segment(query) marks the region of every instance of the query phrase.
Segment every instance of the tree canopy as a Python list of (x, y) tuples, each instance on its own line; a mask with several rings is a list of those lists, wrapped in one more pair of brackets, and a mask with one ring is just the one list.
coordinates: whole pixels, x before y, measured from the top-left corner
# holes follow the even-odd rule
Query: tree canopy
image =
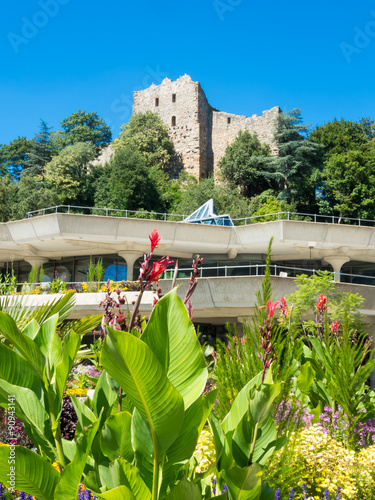
[(113, 141), (114, 149), (119, 150), (125, 147), (135, 148), (144, 158), (147, 166), (151, 167), (156, 165), (168, 172), (172, 173), (173, 165), (172, 165), (175, 154), (174, 146), (169, 136), (167, 127), (157, 114), (148, 111), (145, 113), (138, 113), (132, 116), (128, 124), (122, 126), (122, 130), (118, 138)]
[(280, 113), (278, 116), (275, 130), (274, 139), (278, 146), (278, 155), (272, 157), (272, 165), (279, 178), (279, 187), (281, 191), (278, 198), (283, 201), (290, 202), (297, 201), (305, 203), (313, 200), (315, 196), (315, 189), (311, 178), (314, 168), (318, 164), (320, 157), (321, 146), (311, 141), (307, 136), (309, 126), (302, 123), (301, 110), (296, 108), (286, 113)]
[(238, 136), (231, 144), (227, 146), (224, 157), (220, 160), (219, 165), (221, 176), (233, 186), (239, 187), (241, 192), (244, 196), (249, 197), (259, 194), (270, 187), (275, 175), (267, 159), (270, 155), (270, 147), (266, 144), (261, 144), (256, 133), (252, 134), (248, 130), (240, 131)]
[(53, 137), (54, 143), (57, 149), (60, 150), (65, 147), (79, 143), (91, 143), (91, 144), (97, 156), (101, 150), (111, 142), (112, 136), (110, 128), (105, 122), (103, 118), (100, 118), (96, 112), (89, 113), (85, 111), (78, 110), (78, 111), (63, 119), (61, 123), (62, 130), (55, 133)]
[(27, 159), (32, 147), (32, 141), (27, 139), (24, 137), (19, 137), (8, 144), (0, 146), (0, 169), (1, 175), (5, 175), (8, 173), (15, 178), (18, 179), (20, 174), (27, 165)]

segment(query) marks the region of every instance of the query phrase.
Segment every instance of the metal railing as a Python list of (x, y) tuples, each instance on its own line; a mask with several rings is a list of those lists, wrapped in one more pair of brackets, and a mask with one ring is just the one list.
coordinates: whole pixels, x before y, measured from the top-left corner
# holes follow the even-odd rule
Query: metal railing
[[(266, 265), (264, 264), (253, 264), (255, 265), (227, 266), (200, 267), (200, 277), (232, 277), (255, 276), (264, 276)], [(274, 276), (294, 278), (298, 275), (305, 274), (315, 276), (320, 269), (303, 268), (287, 266), (281, 266), (277, 264), (271, 264), (270, 269), (271, 275)], [(375, 270), (374, 272), (374, 276), (344, 273), (340, 273), (340, 278), (347, 278), (351, 281), (346, 281), (352, 283), (354, 278), (356, 280), (356, 284), (362, 284), (375, 286)], [(173, 269), (164, 271), (163, 279), (172, 280), (174, 271)], [(179, 268), (178, 273), (186, 274), (187, 278), (193, 270), (190, 268)], [(336, 280), (336, 273), (332, 272), (334, 280)], [(233, 274), (231, 270), (241, 270)], [(364, 281), (364, 283), (360, 283), (360, 281)], [(372, 283), (365, 282), (366, 280)], [(242, 269), (244, 272), (240, 273)], [(214, 276), (213, 271), (216, 273)]]
[[(172, 221), (176, 220), (181, 221), (188, 217), (188, 215), (168, 213), (151, 212), (142, 210), (129, 210), (95, 207), (87, 207), (68, 205), (58, 205), (27, 212), (27, 218), (55, 213), (65, 213), (86, 214), (110, 216), (118, 216), (128, 218), (138, 218), (142, 219)], [(278, 212), (261, 215), (232, 219), (235, 226), (247, 225), (262, 222), (289, 220), (338, 224), (347, 224), (361, 226), (375, 226), (375, 220), (371, 219), (344, 217), (333, 215), (326, 215), (306, 213), (292, 212)]]
[[(231, 265), (225, 266), (202, 267), (200, 269), (200, 278), (219, 277), (229, 277), (264, 276), (266, 264), (255, 264), (253, 265), (247, 265), (235, 266)], [(306, 274), (309, 276), (315, 276), (320, 269), (313, 269), (288, 266), (281, 266), (277, 264), (270, 264), (271, 276), (277, 276), (283, 278), (294, 278), (299, 275)], [(375, 271), (373, 276), (356, 274), (340, 273), (340, 278), (341, 282), (360, 284), (364, 285), (375, 286)], [(37, 283), (33, 284), (23, 282), (16, 284), (16, 291), (27, 293), (39, 286), (42, 292), (50, 287), (50, 282)], [(70, 290), (82, 291), (82, 282), (64, 282), (66, 286), (65, 291)], [(178, 279), (189, 278), (192, 271), (191, 267), (187, 268), (178, 268)], [(161, 279), (168, 280), (173, 280), (174, 269), (172, 268), (164, 271)], [(90, 289), (90, 285), (105, 285), (105, 281), (98, 283), (86, 283)], [(336, 279), (335, 273), (332, 273), (334, 280)], [(233, 274), (233, 270), (238, 271)]]

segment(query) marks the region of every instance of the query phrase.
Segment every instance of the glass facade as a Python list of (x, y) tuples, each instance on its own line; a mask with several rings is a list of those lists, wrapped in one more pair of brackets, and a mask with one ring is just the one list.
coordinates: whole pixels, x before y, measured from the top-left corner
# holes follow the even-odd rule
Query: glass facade
[[(90, 261), (90, 256), (84, 256), (47, 262), (43, 266), (43, 272), (42, 283), (48, 283), (57, 278), (68, 283), (79, 283), (86, 282)], [(103, 266), (105, 271), (103, 280), (123, 281), (127, 279), (127, 265), (123, 258), (116, 255), (103, 256)], [(13, 269), (18, 283), (23, 283), (28, 280), (28, 276), (31, 270), (31, 265), (25, 262), (21, 261), (13, 263)], [(8, 264), (8, 267), (0, 270), (3, 275), (11, 271), (12, 266)], [(97, 263), (100, 256), (93, 256), (91, 259), (94, 264)], [(37, 279), (39, 282), (39, 275)]]

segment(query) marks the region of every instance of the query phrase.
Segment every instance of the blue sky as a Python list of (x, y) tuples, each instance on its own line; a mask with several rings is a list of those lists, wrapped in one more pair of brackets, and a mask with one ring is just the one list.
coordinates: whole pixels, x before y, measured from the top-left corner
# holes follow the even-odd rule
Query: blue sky
[(304, 121), (315, 126), (336, 118), (356, 120), (362, 117), (375, 118), (374, 84), (375, 68), (375, 5), (369, 0), (355, 2), (321, 1), (309, 2), (291, 1), (287, 2), (243, 0), (193, 0), (182, 2), (144, 0), (140, 2), (85, 0), (4, 0), (0, 22), (0, 49), (2, 57), (0, 76), (0, 143), (5, 144), (19, 136), (30, 138), (38, 131), (41, 118), (57, 131), (61, 120), (77, 110), (95, 111), (111, 125), (114, 136), (118, 135), (121, 124), (128, 121), (131, 115), (132, 92), (148, 87), (152, 82), (159, 83), (166, 75), (173, 80), (188, 72), (195, 81), (200, 81), (211, 105), (223, 111), (252, 116), (278, 104), (284, 111), (297, 107), (301, 108)]

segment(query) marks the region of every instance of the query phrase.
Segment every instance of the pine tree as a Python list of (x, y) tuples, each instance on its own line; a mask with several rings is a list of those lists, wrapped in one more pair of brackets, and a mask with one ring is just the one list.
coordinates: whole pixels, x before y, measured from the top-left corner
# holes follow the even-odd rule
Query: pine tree
[(52, 127), (48, 127), (47, 123), (41, 119), (40, 131), (33, 137), (31, 149), (28, 155), (27, 164), (27, 173), (34, 176), (42, 174), (46, 165), (46, 164), (50, 162), (53, 154), (53, 146), (50, 135), (51, 135), (50, 131)]
[(278, 198), (289, 203), (293, 201), (300, 202), (303, 200), (305, 204), (313, 201), (315, 194), (315, 187), (312, 181), (312, 175), (314, 168), (318, 164), (320, 157), (321, 146), (309, 140), (307, 134), (309, 126), (302, 124), (301, 110), (297, 109), (293, 109), (285, 114), (281, 112), (278, 117), (274, 137), (274, 139), (278, 146), (279, 154), (271, 159), (272, 164), (275, 171), (278, 175), (281, 192)]

